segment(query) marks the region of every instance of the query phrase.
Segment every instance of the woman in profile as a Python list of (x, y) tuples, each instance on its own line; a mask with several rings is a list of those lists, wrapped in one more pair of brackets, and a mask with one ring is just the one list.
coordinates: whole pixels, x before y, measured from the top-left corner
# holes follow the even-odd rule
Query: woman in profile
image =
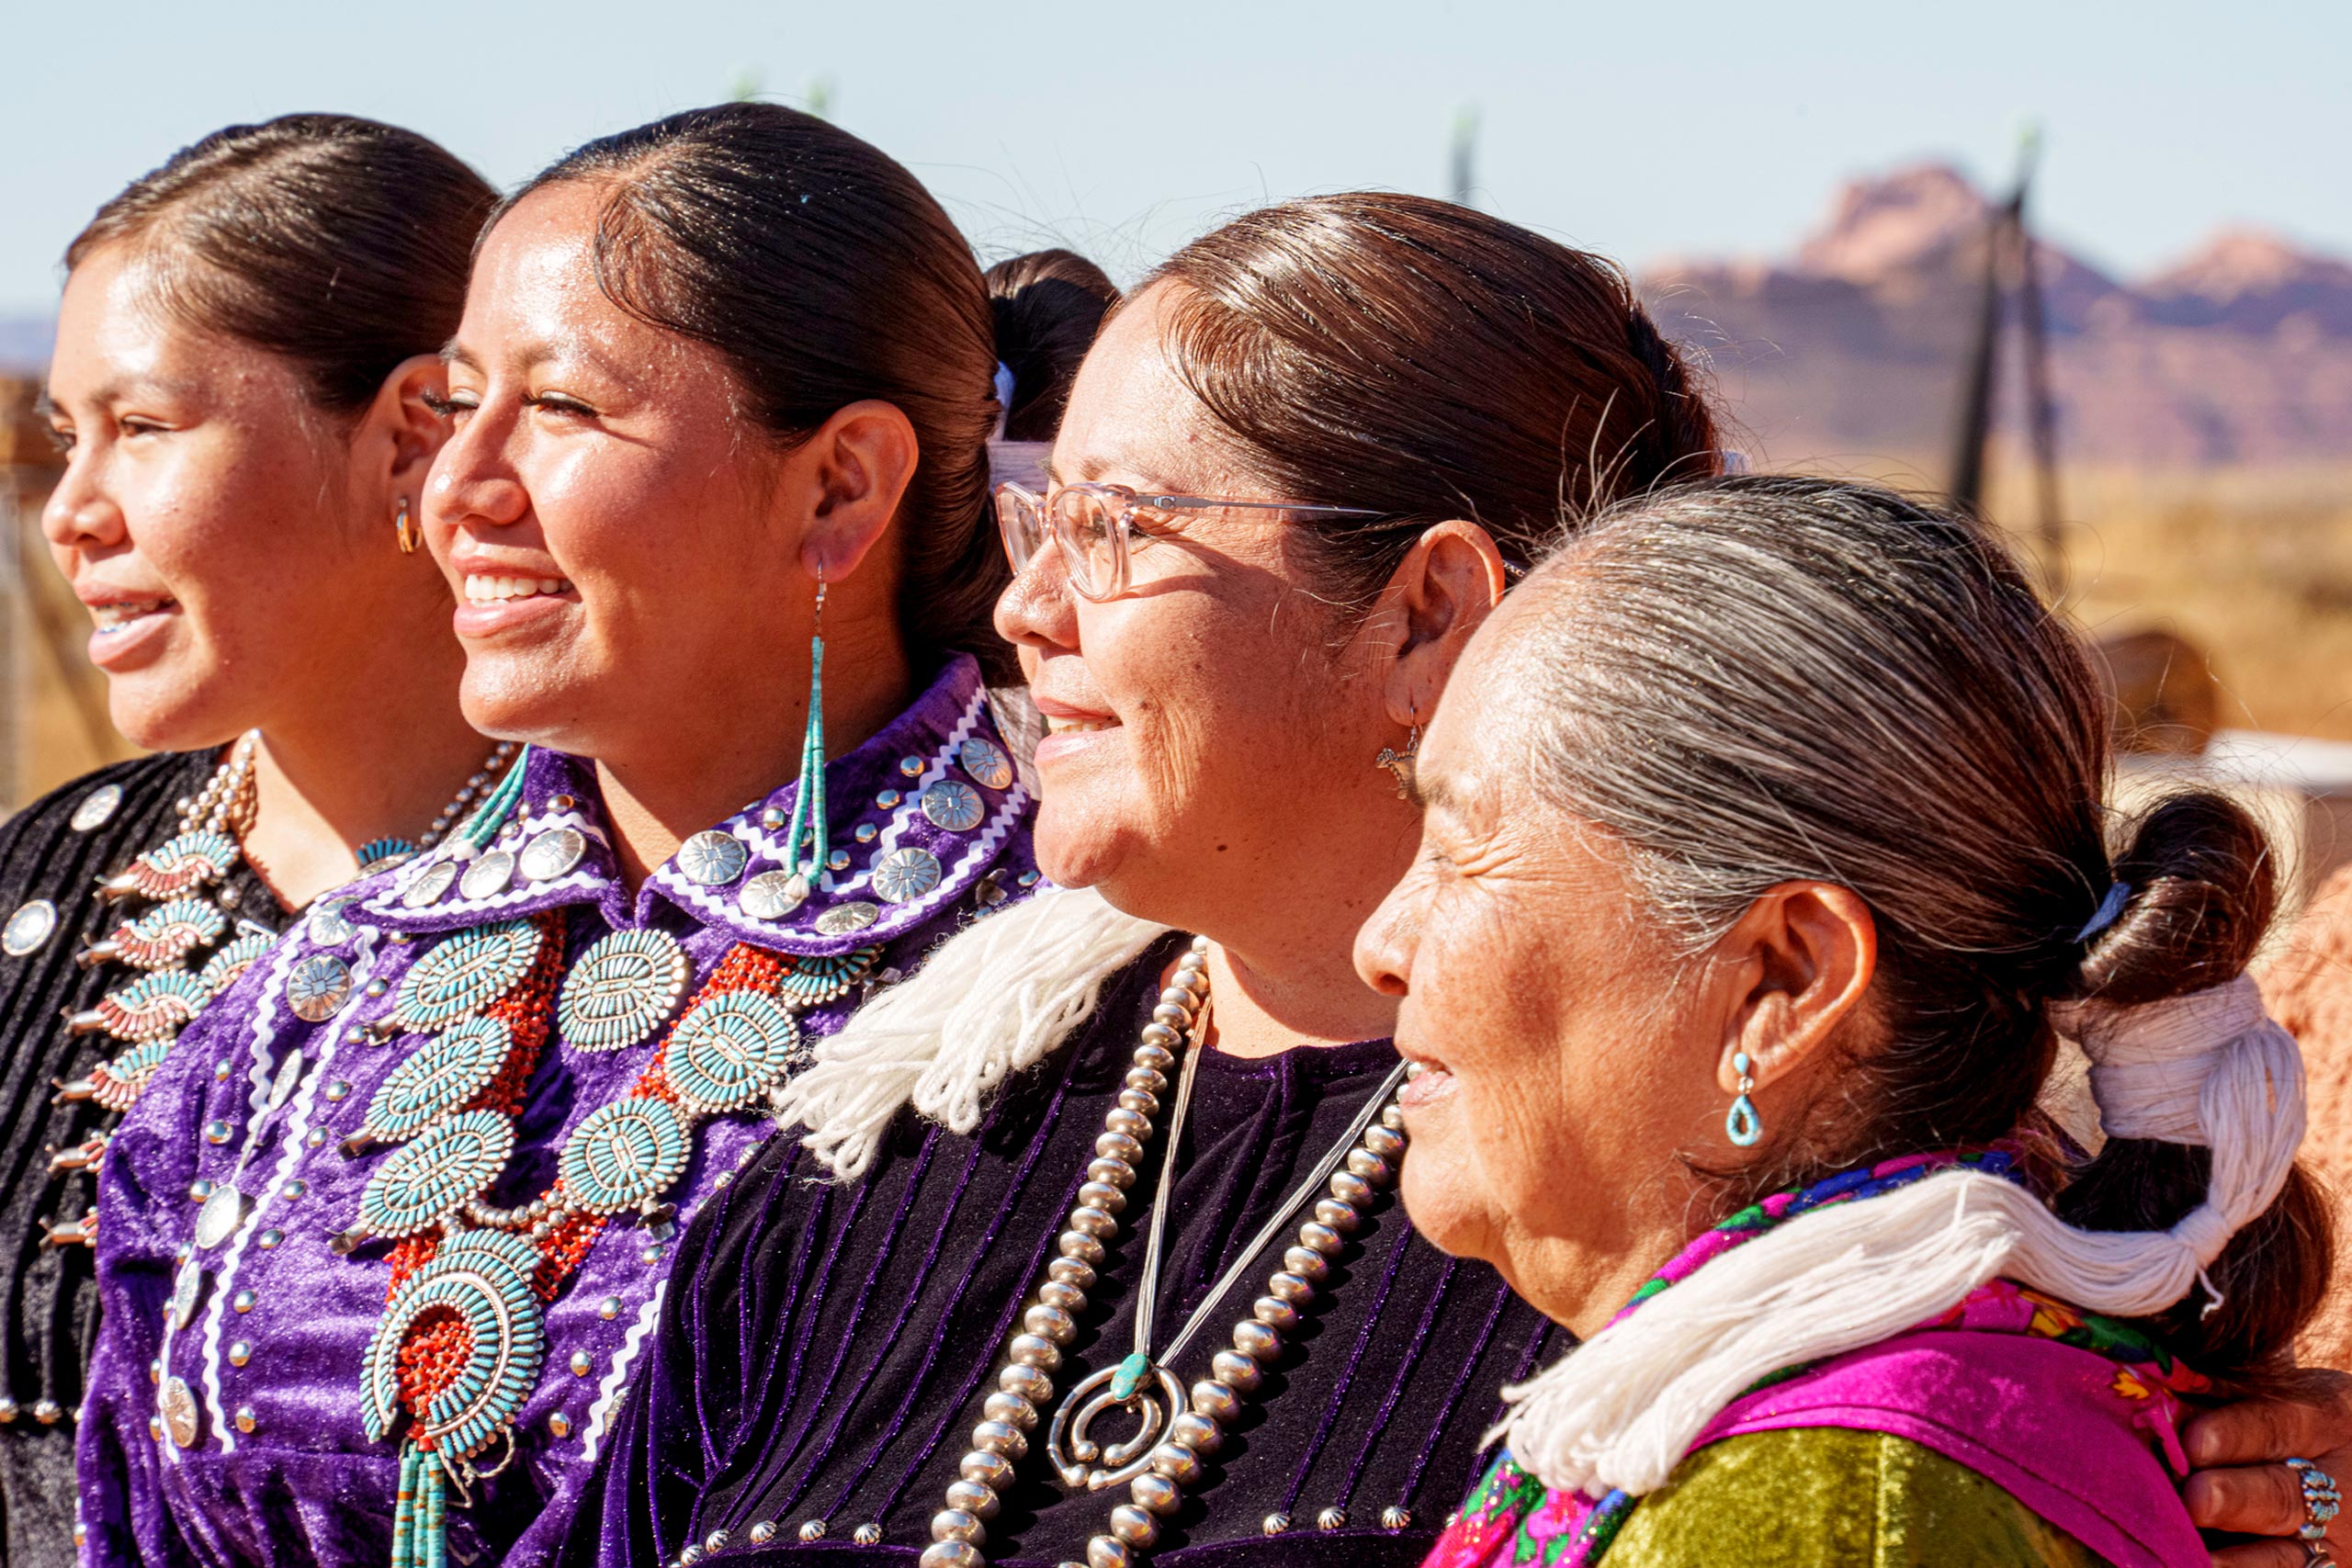
[(447, 841), (312, 914), (194, 1026), (116, 1137), (105, 1168), (98, 1269), (106, 1312), (82, 1453), (88, 1562), (412, 1564), (539, 1561), (565, 1527), (666, 1293), (674, 1233), (763, 1138), (769, 1092), (864, 1000), (960, 924), (989, 916), (1032, 886), (1028, 797), (1001, 737), (987, 685), (1011, 670), (988, 618), (1004, 571), (987, 503), (989, 438), (1000, 419), (1051, 423), (1063, 382), (1019, 334), (1103, 301), (1082, 289), (1042, 315), (1010, 281), (995, 304), (965, 240), (905, 168), (822, 119), (745, 103), (679, 115), (587, 144), (527, 184), (486, 229), (448, 353), (450, 436), (422, 491), (425, 537), (452, 596), (467, 718), (530, 748)]
[[(1829, 480), (1729, 479), (1633, 501), (1601, 516), (1531, 575), (1467, 650), (1417, 761), (1421, 853), (1358, 940), (1361, 970), (1400, 1002), (1406, 1206), (1433, 1244), (1487, 1262), (1582, 1345), (1512, 1391), (1498, 1457), (1430, 1558), (1430, 1567), (1871, 1563), (2205, 1566), (2211, 1559), (2177, 1488), (2189, 1469), (2180, 1432), (2199, 1406), (2291, 1386), (2291, 1346), (2329, 1288), (2332, 1238), (2318, 1190), (2294, 1166), (2306, 1119), (2301, 1057), (2245, 974), (2277, 902), (2268, 844), (2242, 808), (2194, 791), (2154, 802), (2109, 845), (2108, 708), (2083, 651), (1989, 530), (1886, 492)], [(2059, 1146), (2034, 1111), (2061, 1033), (2084, 1044), (2105, 1139), (2095, 1158)], [(2299, 1455), (2297, 1525), (2316, 1541), (2338, 1511), (2335, 1480)]]
[(433, 842), (495, 777), (504, 758), (458, 711), (458, 649), (445, 630), (450, 592), (420, 547), (424, 476), (447, 426), (431, 406), (446, 379), (435, 352), (458, 323), (469, 247), (494, 195), (474, 172), (424, 137), (350, 116), (302, 115), (215, 132), (110, 198), (73, 243), (45, 404), (68, 464), (42, 518), (51, 555), (93, 618), (90, 656), (107, 676), (114, 724), (152, 755), (75, 780), (0, 826), (0, 1515), (6, 1562), (62, 1564), (74, 1560), (74, 1422), (95, 1324), (95, 1179), (110, 1131), (187, 1022), (304, 907), (361, 870)]

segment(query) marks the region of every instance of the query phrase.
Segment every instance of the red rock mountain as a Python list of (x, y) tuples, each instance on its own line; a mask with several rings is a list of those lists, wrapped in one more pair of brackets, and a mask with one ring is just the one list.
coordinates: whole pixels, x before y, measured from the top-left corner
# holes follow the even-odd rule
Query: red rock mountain
[[(1823, 226), (1787, 262), (1668, 260), (1645, 271), (1638, 283), (1668, 333), (1701, 351), (1755, 455), (1774, 464), (1892, 457), (1941, 467), (1953, 433), (1978, 305), (1991, 202), (1954, 168), (1930, 163), (1846, 186)], [(2039, 248), (2063, 453), (2070, 460), (2157, 467), (2340, 459), (2352, 454), (2352, 265), (2304, 252), (2274, 234), (2228, 230), (2180, 264), (2136, 283), (2120, 282), (2051, 243)], [(2004, 339), (2005, 423), (2014, 423), (2018, 337)]]

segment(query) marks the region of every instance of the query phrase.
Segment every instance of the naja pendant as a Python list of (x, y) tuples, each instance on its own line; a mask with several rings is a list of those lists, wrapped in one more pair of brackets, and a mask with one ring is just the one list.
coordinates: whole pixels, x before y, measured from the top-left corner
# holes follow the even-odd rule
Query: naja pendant
[[(1099, 1491), (1131, 1481), (1147, 1470), (1150, 1451), (1160, 1442), (1173, 1418), (1184, 1408), (1183, 1389), (1173, 1372), (1137, 1355), (1117, 1366), (1098, 1371), (1072, 1387), (1057, 1408), (1049, 1430), (1046, 1452), (1066, 1486)], [(1116, 1443), (1100, 1444), (1090, 1434), (1094, 1418), (1115, 1406), (1139, 1417), (1141, 1427), (1131, 1437)]]
[(178, 970), (161, 970), (144, 975), (120, 990), (103, 996), (96, 1007), (73, 1016), (71, 1026), (75, 1033), (101, 1030), (127, 1043), (140, 1043), (170, 1039), (212, 998), (198, 977)]
[(228, 929), (228, 918), (209, 900), (185, 896), (169, 900), (139, 918), (120, 923), (107, 940), (90, 950), (100, 958), (113, 958), (139, 970), (151, 972), (177, 964), (197, 948), (218, 940)]
[(136, 895), (156, 901), (173, 898), (224, 878), (236, 863), (239, 849), (234, 840), (217, 830), (198, 829), (181, 833), (153, 850), (141, 853), (123, 873), (101, 884), (101, 895), (111, 900)]

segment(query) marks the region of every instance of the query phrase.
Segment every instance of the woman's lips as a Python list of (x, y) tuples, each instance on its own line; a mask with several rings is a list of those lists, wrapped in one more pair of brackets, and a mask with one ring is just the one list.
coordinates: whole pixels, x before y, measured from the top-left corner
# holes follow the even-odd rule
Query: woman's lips
[(94, 665), (103, 670), (124, 671), (152, 657), (161, 640), (168, 636), (172, 622), (178, 617), (179, 604), (167, 597), (110, 601), (88, 605), (95, 624), (88, 643), (88, 654)]
[(1038, 743), (1034, 758), (1041, 771), (1053, 761), (1069, 760), (1104, 743), (1122, 728), (1118, 719), (1108, 715), (1069, 711), (1058, 706), (1040, 705), (1047, 733)]
[(1456, 1080), (1449, 1070), (1431, 1061), (1410, 1058), (1406, 1083), (1397, 1093), (1398, 1105), (1408, 1110), (1429, 1105), (1451, 1095), (1456, 1088)]
[(560, 613), (562, 606), (579, 602), (571, 584), (561, 577), (467, 572), (462, 581), (462, 598), (453, 612), (452, 627), (459, 637), (482, 638), (539, 621)]

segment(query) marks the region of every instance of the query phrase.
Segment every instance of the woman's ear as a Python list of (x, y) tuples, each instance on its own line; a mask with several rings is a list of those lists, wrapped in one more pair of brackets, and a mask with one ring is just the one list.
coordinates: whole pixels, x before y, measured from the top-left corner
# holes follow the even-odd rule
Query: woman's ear
[(836, 583), (854, 573), (887, 531), (913, 477), (920, 456), (919, 440), (908, 416), (893, 403), (867, 399), (838, 409), (786, 461), (786, 492), (808, 512), (799, 557), (809, 574)]
[(1438, 698), (1469, 639), (1502, 598), (1510, 581), (1494, 538), (1480, 525), (1464, 520), (1448, 520), (1425, 530), (1393, 573), (1363, 630), (1385, 686), (1384, 695), (1390, 717), (1399, 724), (1425, 724), (1435, 712)]
[(1819, 1058), (1840, 1027), (1859, 1008), (1875, 974), (1875, 924), (1866, 903), (1850, 889), (1833, 884), (1808, 881), (1780, 884), (1759, 896), (1716, 947), (1712, 966), (1724, 985), (1726, 1001), (1716, 1082), (1728, 1094), (1740, 1090), (1736, 1058), (1744, 1052), (1758, 1089), (1788, 1077), (1805, 1063)]
[(428, 401), (445, 397), (447, 389), (447, 367), (436, 355), (418, 355), (404, 360), (386, 378), (363, 420), (353, 449), (362, 462), (382, 465), (384, 481), (396, 492), (408, 495), (415, 506), (430, 463), (449, 433), (448, 422)]

